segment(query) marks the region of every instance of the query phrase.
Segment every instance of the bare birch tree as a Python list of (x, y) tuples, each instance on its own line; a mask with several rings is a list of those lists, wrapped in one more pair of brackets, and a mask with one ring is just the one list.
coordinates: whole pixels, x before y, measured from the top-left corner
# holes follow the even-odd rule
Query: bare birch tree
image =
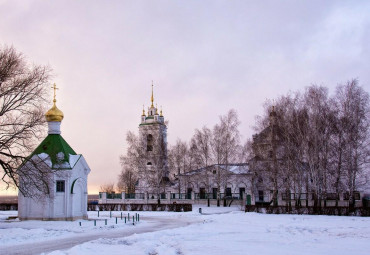
[[(188, 153), (189, 152), (187, 143), (182, 141), (178, 138), (175, 145), (170, 148), (169, 153), (169, 158), (170, 170), (171, 168), (174, 175), (179, 175), (188, 171), (189, 166), (189, 162)], [(181, 192), (183, 183), (181, 183), (181, 181), (178, 177), (178, 193), (180, 194)]]
[(213, 157), (216, 163), (220, 165), (225, 165), (226, 171), (221, 171), (219, 167), (216, 174), (217, 191), (218, 191), (217, 205), (219, 206), (220, 204), (221, 193), (220, 192), (222, 186), (226, 189), (227, 182), (229, 178), (229, 165), (236, 159), (241, 147), (240, 144), (240, 134), (238, 128), (240, 124), (236, 111), (232, 109), (225, 115), (220, 117), (220, 123), (215, 125), (213, 129), (213, 133), (212, 146)]
[(211, 174), (207, 167), (212, 163), (212, 154), (211, 145), (212, 133), (210, 129), (205, 126), (200, 130), (196, 129), (194, 134), (191, 140), (191, 148), (194, 154), (196, 162), (197, 162), (198, 168), (205, 168), (205, 170), (202, 174), (202, 179), (206, 186), (207, 198), (207, 205), (210, 206), (210, 199), (209, 195), (211, 191)]
[[(343, 85), (338, 86), (334, 97), (329, 98), (327, 88), (313, 85), (307, 88), (303, 94), (298, 93), (280, 97), (274, 102), (276, 115), (275, 125), (278, 130), (279, 140), (275, 149), (273, 145), (273, 131), (267, 127), (272, 125), (270, 109), (266, 114), (258, 119), (259, 134), (254, 136), (252, 147), (255, 160), (250, 161), (253, 169), (259, 176), (272, 181), (270, 185), (275, 189), (281, 189), (295, 193), (296, 205), (300, 205), (302, 191), (313, 194), (315, 208), (322, 207), (322, 200), (325, 207), (328, 199), (333, 199), (335, 195), (337, 205), (341, 192), (348, 192), (349, 205), (353, 205), (355, 200), (354, 195), (361, 187), (365, 185), (369, 178), (368, 166), (369, 162), (369, 111), (369, 94), (361, 88), (356, 80), (352, 80)], [(271, 150), (270, 160), (266, 160), (267, 151)], [(266, 108), (271, 109), (272, 105), (269, 101)], [(308, 201), (306, 196), (306, 206)]]
[(145, 167), (143, 162), (143, 157), (145, 156), (143, 152), (143, 148), (141, 147), (141, 143), (138, 136), (133, 133), (129, 131), (126, 136), (127, 149), (125, 157), (121, 155), (120, 160), (122, 168), (121, 173), (119, 174), (117, 186), (120, 190), (124, 190), (127, 193), (135, 193), (135, 185), (137, 181), (138, 177), (139, 171)]
[(99, 191), (102, 192), (111, 193), (115, 193), (115, 189), (114, 185), (115, 187), (114, 183), (109, 183), (101, 185)]
[[(339, 107), (342, 123), (341, 127), (344, 134), (344, 152), (343, 152), (337, 156), (344, 156), (344, 163), (346, 170), (347, 188), (349, 195), (350, 206), (353, 206), (355, 200), (354, 193), (360, 186), (366, 184), (361, 182), (367, 181), (367, 167), (369, 163), (369, 157), (370, 153), (369, 144), (370, 135), (369, 132), (370, 120), (369, 115), (370, 111), (369, 98), (369, 93), (365, 92), (358, 84), (357, 80), (351, 80), (344, 85), (338, 87), (336, 95)], [(338, 175), (342, 173), (341, 169), (338, 169)]]

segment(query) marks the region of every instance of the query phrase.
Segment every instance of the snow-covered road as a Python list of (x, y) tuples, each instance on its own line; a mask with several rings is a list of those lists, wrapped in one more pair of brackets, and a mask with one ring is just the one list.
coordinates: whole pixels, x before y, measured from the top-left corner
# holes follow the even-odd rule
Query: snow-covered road
[[(79, 233), (69, 237), (62, 237), (50, 240), (37, 239), (25, 244), (21, 243), (3, 246), (0, 246), (0, 254), (15, 255), (27, 255), (45, 253), (57, 250), (64, 250), (81, 244), (87, 242), (101, 238), (112, 239), (126, 237), (135, 234), (145, 233), (186, 226), (197, 221), (189, 218), (183, 218), (179, 220), (170, 220), (164, 217), (145, 217), (144, 224), (138, 223), (133, 227), (129, 222), (125, 228), (104, 229), (98, 232), (92, 232)], [(9, 228), (10, 226), (5, 226), (5, 228)]]

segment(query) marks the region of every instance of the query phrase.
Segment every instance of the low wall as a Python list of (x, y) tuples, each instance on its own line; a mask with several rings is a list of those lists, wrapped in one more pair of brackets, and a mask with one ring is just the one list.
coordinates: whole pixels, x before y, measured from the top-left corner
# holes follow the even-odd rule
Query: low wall
[(168, 211), (183, 212), (192, 211), (192, 204), (184, 204), (186, 203), (178, 204), (159, 204), (155, 203), (147, 204), (140, 203), (142, 204), (132, 204), (134, 203), (128, 204), (115, 204), (111, 203), (109, 204), (89, 204), (88, 207), (88, 211)]
[[(183, 212), (192, 211), (192, 204), (187, 204), (183, 203), (179, 204), (162, 204), (158, 205), (157, 203), (145, 204), (141, 203), (131, 204), (115, 204), (117, 203), (104, 204), (88, 203), (88, 211), (145, 211), (170, 211)], [(18, 203), (0, 203), (0, 211), (7, 211), (11, 210), (18, 211)]]
[(344, 207), (323, 207), (319, 208), (311, 207), (299, 207), (291, 206), (293, 207), (283, 206), (264, 206), (266, 207), (255, 205), (246, 205), (245, 208), (245, 212), (254, 212), (270, 214), (297, 214), (320, 215), (325, 215), (348, 216), (370, 216), (370, 207), (358, 207), (354, 208)]
[(16, 203), (0, 203), (0, 211), (1, 211), (16, 210), (14, 211), (18, 210), (18, 204)]

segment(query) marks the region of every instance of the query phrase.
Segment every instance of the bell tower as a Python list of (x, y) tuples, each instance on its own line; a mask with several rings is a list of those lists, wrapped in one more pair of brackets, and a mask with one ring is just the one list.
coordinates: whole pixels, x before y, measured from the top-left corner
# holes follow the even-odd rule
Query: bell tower
[(148, 107), (146, 115), (144, 105), (141, 117), (141, 122), (139, 126), (139, 138), (141, 145), (143, 158), (142, 156), (141, 168), (139, 172), (139, 182), (136, 189), (140, 192), (160, 192), (158, 190), (163, 183), (168, 181), (169, 170), (168, 169), (167, 140), (167, 129), (162, 110), (158, 113), (157, 105), (154, 106), (154, 97), (153, 84), (152, 82), (151, 105)]

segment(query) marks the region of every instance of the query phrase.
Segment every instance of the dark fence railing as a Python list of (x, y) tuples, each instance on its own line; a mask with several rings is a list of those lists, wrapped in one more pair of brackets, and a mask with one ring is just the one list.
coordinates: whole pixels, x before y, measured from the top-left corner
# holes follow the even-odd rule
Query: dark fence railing
[(183, 212), (192, 211), (192, 205), (191, 203), (173, 204), (143, 203), (126, 204), (116, 203), (112, 203), (108, 204), (100, 204), (96, 205), (88, 204), (88, 211), (170, 211)]
[(143, 193), (135, 193), (127, 194), (126, 192), (125, 197), (125, 199), (145, 199), (145, 194)]
[[(218, 194), (216, 193), (195, 193), (195, 198), (196, 200), (211, 199), (217, 199)], [(220, 199), (233, 200), (237, 200), (242, 199), (240, 193), (220, 193)]]
[(148, 195), (148, 199), (159, 199), (157, 198), (162, 199), (167, 199), (167, 193), (155, 194), (157, 193), (149, 193)]
[(122, 193), (107, 193), (107, 199), (122, 199)]
[(171, 193), (170, 199), (172, 200), (177, 199), (192, 199), (191, 194), (192, 193)]

